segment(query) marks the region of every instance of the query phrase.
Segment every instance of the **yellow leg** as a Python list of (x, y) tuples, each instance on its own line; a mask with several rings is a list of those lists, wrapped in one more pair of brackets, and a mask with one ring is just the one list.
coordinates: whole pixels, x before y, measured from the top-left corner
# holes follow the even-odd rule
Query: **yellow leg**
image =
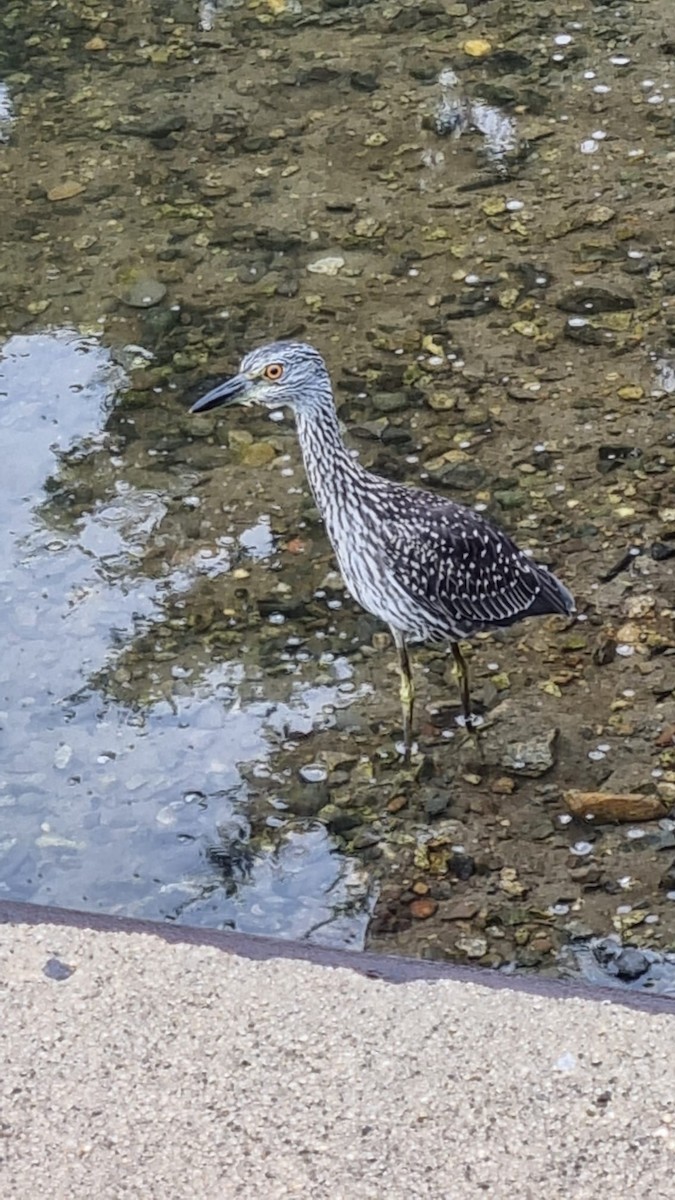
[(465, 727), (470, 730), (473, 725), (473, 718), (471, 712), (469, 679), (468, 670), (466, 663), (457, 644), (452, 642), (451, 647), (457, 673), (460, 692), (462, 711), (465, 723)]
[(392, 628), (391, 633), (397, 649), (401, 681), (400, 688), (404, 752), (404, 760), (409, 762), (412, 746), (412, 728), (415, 691), (407, 648), (403, 634), (399, 631)]

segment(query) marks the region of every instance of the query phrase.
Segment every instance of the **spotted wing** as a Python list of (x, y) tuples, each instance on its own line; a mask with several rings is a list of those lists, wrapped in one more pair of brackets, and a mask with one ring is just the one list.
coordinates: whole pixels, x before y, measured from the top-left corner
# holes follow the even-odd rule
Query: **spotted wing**
[(528, 558), (508, 536), (472, 511), (448, 503), (426, 512), (424, 526), (416, 520), (393, 523), (385, 540), (384, 554), (397, 581), (430, 617), (445, 619), (461, 636), (491, 626), (506, 626), (526, 616), (573, 611), (573, 600), (569, 593), (551, 573)]

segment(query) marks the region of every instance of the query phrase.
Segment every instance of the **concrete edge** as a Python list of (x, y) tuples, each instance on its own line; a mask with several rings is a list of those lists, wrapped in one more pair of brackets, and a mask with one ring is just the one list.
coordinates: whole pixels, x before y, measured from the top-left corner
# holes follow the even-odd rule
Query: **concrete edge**
[(157, 937), (169, 943), (209, 946), (224, 952), (255, 961), (264, 961), (277, 958), (308, 962), (319, 966), (352, 970), (368, 978), (390, 983), (450, 981), (475, 984), (494, 990), (507, 990), (557, 1000), (575, 999), (616, 1004), (642, 1011), (675, 1015), (675, 998), (653, 993), (647, 990), (632, 991), (624, 987), (604, 987), (528, 974), (508, 975), (496, 970), (451, 963), (329, 948), (307, 942), (140, 919), (12, 901), (0, 901), (0, 925), (54, 925), (106, 933), (146, 934)]

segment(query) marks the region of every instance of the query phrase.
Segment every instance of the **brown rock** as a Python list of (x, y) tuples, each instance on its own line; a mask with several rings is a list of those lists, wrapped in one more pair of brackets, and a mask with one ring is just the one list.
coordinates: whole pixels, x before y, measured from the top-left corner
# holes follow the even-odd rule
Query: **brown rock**
[(514, 780), (507, 776), (501, 776), (493, 781), (491, 785), (491, 791), (496, 794), (509, 795), (513, 793), (516, 785)]
[(639, 793), (589, 792), (572, 789), (564, 793), (564, 802), (573, 815), (580, 818), (593, 818), (599, 822), (609, 821), (626, 822), (660, 819), (667, 815), (666, 807), (658, 796)]
[(449, 902), (443, 909), (440, 915), (443, 920), (471, 920), (480, 911), (480, 902), (474, 899), (467, 897), (461, 897)]
[(438, 906), (438, 902), (432, 898), (424, 897), (412, 901), (410, 905), (410, 914), (416, 919), (427, 919), (436, 913)]
[(80, 183), (74, 180), (67, 180), (49, 189), (47, 193), (47, 198), (51, 201), (55, 202), (67, 200), (73, 198), (84, 191), (84, 186)]

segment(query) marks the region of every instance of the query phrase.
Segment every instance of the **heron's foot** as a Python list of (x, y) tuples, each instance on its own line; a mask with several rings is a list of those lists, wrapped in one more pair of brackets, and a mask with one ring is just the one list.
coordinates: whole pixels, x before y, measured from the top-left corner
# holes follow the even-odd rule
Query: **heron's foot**
[(485, 719), (482, 714), (470, 712), (461, 712), (455, 718), (456, 724), (465, 729), (469, 732), (473, 731), (477, 732), (483, 730), (485, 726)]
[(483, 734), (485, 727), (485, 720), (480, 714), (474, 713), (458, 717), (458, 722), (464, 730), (463, 747), (476, 755), (482, 764), (484, 758), (484, 745)]
[(401, 766), (406, 768), (411, 766), (413, 758), (417, 756), (419, 751), (419, 744), (411, 739), (406, 742), (405, 737), (395, 743), (395, 750)]

